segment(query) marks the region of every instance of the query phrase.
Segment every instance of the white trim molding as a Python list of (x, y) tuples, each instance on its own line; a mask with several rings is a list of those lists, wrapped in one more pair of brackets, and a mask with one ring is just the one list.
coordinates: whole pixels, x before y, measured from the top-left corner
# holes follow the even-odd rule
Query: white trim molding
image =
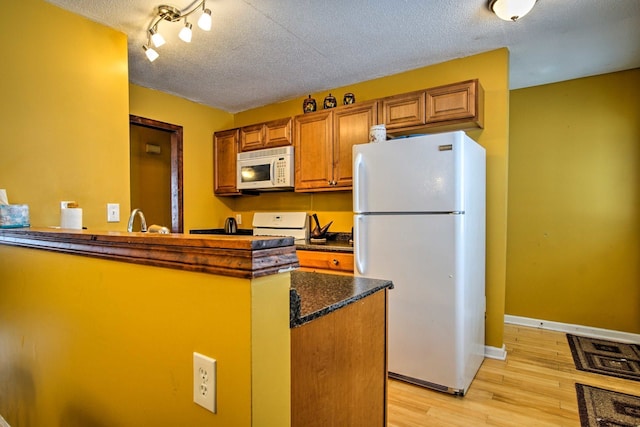
[(510, 315), (504, 315), (504, 322), (510, 324), (525, 326), (562, 332), (614, 341), (632, 343), (640, 343), (640, 334), (637, 334), (599, 328), (537, 319), (523, 317)]
[(506, 349), (504, 343), (501, 348), (494, 347), (490, 346), (485, 346), (485, 357), (487, 358), (501, 360), (503, 361), (506, 360), (507, 354)]

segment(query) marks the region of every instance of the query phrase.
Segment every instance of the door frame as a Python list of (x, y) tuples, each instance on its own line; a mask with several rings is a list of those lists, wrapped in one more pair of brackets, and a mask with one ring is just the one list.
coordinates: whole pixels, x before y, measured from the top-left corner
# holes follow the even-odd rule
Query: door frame
[(133, 115), (130, 115), (130, 124), (167, 132), (171, 133), (171, 216), (172, 220), (171, 229), (171, 233), (183, 233), (183, 133), (183, 127), (151, 119)]

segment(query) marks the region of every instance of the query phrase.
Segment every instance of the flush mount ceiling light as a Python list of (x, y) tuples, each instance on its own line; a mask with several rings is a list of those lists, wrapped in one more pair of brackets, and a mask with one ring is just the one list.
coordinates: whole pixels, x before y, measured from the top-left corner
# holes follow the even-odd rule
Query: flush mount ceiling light
[(490, 0), (489, 5), (490, 10), (496, 14), (502, 20), (515, 22), (531, 11), (537, 0)]
[(202, 0), (191, 8), (182, 11), (175, 7), (167, 5), (161, 5), (157, 7), (156, 15), (151, 22), (147, 29), (147, 43), (143, 45), (143, 49), (148, 59), (152, 62), (159, 57), (159, 54), (153, 47), (157, 48), (165, 44), (166, 41), (163, 36), (159, 33), (158, 26), (162, 21), (177, 22), (184, 20), (184, 25), (179, 34), (179, 38), (185, 42), (190, 42), (192, 38), (192, 24), (187, 21), (187, 17), (197, 11), (203, 11), (198, 20), (198, 27), (206, 31), (210, 31), (212, 24), (211, 10), (206, 8), (205, 3), (206, 0)]

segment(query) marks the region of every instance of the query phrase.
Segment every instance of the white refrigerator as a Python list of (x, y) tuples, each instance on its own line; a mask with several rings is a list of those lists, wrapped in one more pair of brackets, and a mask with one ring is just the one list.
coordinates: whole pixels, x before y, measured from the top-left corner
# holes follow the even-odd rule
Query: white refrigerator
[(389, 292), (388, 368), (390, 377), (457, 395), (464, 395), (484, 359), (485, 301), (485, 205), (486, 169), (485, 150), (461, 131), (397, 139), (379, 143), (360, 144), (353, 147), (354, 177), (353, 193), (355, 276), (393, 280), (394, 289)]

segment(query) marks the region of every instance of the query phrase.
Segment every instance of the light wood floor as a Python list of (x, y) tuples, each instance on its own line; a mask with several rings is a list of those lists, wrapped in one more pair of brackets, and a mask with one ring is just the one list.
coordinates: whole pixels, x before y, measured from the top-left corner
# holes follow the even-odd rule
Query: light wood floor
[(575, 387), (576, 382), (640, 396), (640, 382), (578, 371), (575, 368), (565, 333), (505, 324), (504, 339), (508, 357), (504, 362), (486, 358), (465, 397), (457, 397), (389, 379), (388, 406), (388, 427), (445, 426), (524, 426), (580, 426)]

